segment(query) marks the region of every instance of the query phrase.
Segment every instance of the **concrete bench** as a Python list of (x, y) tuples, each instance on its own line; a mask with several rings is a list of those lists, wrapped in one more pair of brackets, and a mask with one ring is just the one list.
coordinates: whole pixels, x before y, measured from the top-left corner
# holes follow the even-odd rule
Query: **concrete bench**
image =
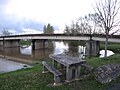
[(62, 84), (61, 83), (61, 78), (60, 78), (62, 75), (63, 74), (52, 66), (47, 63), (46, 61), (42, 61), (44, 71), (43, 69), (43, 73), (46, 73), (44, 72), (48, 71), (54, 74), (54, 85)]

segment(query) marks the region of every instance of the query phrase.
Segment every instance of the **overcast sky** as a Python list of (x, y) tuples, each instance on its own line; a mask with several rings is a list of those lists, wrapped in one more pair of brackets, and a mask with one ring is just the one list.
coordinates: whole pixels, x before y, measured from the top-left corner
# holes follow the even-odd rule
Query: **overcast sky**
[[(75, 20), (81, 16), (87, 15), (87, 14), (95, 12), (93, 10), (92, 4), (96, 1), (94, 0), (0, 0), (0, 28), (2, 31), (2, 28), (10, 28), (17, 31), (25, 30), (30, 29), (34, 30), (38, 30), (42, 29), (42, 28), (45, 24), (49, 23), (54, 26), (58, 28), (56, 29), (63, 29), (65, 25), (71, 23), (72, 20)], [(35, 24), (34, 25), (34, 26), (31, 25)]]

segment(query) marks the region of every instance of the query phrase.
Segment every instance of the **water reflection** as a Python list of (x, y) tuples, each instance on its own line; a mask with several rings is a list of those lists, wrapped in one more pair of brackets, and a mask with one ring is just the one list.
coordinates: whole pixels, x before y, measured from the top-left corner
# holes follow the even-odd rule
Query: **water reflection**
[(31, 46), (27, 46), (29, 47), (21, 47), (20, 49), (20, 53), (24, 55), (32, 55), (32, 51)]
[[(50, 42), (54, 44), (47, 44), (51, 46), (52, 45), (53, 45), (52, 48), (43, 49), (33, 50), (32, 50), (31, 46), (25, 48), (21, 47), (23, 48), (19, 47), (9, 48), (4, 48), (4, 50), (2, 45), (0, 48), (0, 56), (3, 57), (7, 59), (15, 60), (21, 62), (29, 64), (38, 62), (42, 59), (46, 59), (46, 61), (49, 57), (49, 54), (58, 54), (63, 53), (73, 56), (81, 58), (85, 58), (85, 46), (80, 45), (78, 46), (72, 46), (66, 43), (64, 43), (61, 41), (57, 42), (59, 41), (57, 41), (52, 42), (54, 41)], [(103, 57), (104, 51), (102, 51), (104, 50), (100, 51), (101, 56), (99, 57)], [(108, 57), (109, 55), (114, 54), (112, 53), (110, 54), (110, 51), (108, 51)]]
[[(107, 50), (107, 57), (112, 55), (115, 54), (113, 51)], [(100, 58), (104, 57), (105, 51), (106, 50), (101, 50), (100, 53), (100, 57), (99, 55)]]
[(78, 49), (79, 54), (79, 58), (80, 58), (84, 59), (85, 57), (85, 51), (86, 47), (84, 46), (79, 46)]
[(63, 42), (55, 42), (54, 45), (55, 46), (54, 49), (53, 54), (58, 54), (63, 53), (68, 51), (68, 44), (64, 44)]

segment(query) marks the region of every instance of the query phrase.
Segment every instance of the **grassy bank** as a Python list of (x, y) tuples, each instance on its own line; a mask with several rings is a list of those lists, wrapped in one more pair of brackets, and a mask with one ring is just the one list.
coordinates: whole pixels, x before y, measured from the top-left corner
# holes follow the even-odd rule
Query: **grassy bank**
[[(110, 43), (109, 41), (108, 46), (108, 50), (110, 50), (114, 52), (115, 53), (120, 53), (120, 43)], [(100, 49), (104, 49), (105, 47), (105, 46), (104, 42), (101, 42), (100, 45)]]
[[(24, 69), (20, 70), (4, 74), (1, 74), (0, 77), (0, 90), (103, 90), (109, 87), (119, 81), (120, 81), (120, 78), (117, 79), (117, 80), (110, 82), (112, 83), (105, 84), (101, 84), (95, 80), (93, 75), (92, 75), (88, 77), (83, 80), (76, 81), (68, 84), (64, 84), (60, 86), (55, 87), (51, 87), (47, 86), (49, 83), (53, 82), (53, 75), (49, 73), (45, 74), (40, 73), (42, 72), (42, 64), (38, 64), (33, 67), (34, 68)], [(105, 61), (104, 58), (95, 58), (87, 60), (87, 63), (91, 65), (96, 68), (96, 67), (100, 66), (104, 64), (111, 63), (120, 63), (120, 54), (116, 55), (114, 55), (110, 57), (108, 57)]]
[(21, 40), (20, 43), (20, 45), (31, 45), (31, 41), (29, 41)]

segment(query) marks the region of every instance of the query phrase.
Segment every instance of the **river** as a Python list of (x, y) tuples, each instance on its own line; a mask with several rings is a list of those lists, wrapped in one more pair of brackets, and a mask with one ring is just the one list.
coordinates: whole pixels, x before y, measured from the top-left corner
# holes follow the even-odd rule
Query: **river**
[[(27, 47), (20, 47), (8, 48), (4, 48), (4, 50), (1, 46), (0, 49), (0, 57), (7, 59), (13, 60), (19, 62), (25, 63), (28, 64), (32, 64), (37, 63), (41, 60), (49, 59), (49, 54), (57, 54), (64, 53), (69, 55), (76, 56), (80, 58), (85, 58), (85, 46), (81, 46), (81, 45), (77, 47), (72, 47), (71, 49), (67, 43), (63, 43), (62, 41), (54, 41), (53, 43), (52, 41), (52, 46), (48, 47), (50, 48), (36, 50), (32, 50), (31, 46)], [(101, 53), (100, 51), (101, 57), (104, 55), (101, 55), (105, 52), (103, 50)], [(115, 53), (111, 53), (110, 55), (114, 54)]]

